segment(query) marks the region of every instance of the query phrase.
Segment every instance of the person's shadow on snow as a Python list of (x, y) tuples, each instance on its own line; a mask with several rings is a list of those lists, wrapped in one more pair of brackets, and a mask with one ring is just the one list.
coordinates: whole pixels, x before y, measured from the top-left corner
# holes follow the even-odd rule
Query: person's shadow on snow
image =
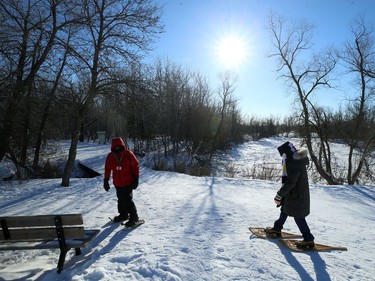
[[(279, 247), (281, 252), (284, 256), (287, 261), (296, 271), (299, 275), (301, 280), (331, 281), (331, 279), (326, 269), (326, 264), (324, 260), (323, 260), (318, 252), (305, 252), (297, 253), (293, 252), (288, 249), (284, 248), (278, 241), (271, 241)], [(299, 255), (309, 255), (312, 262), (315, 270), (315, 278), (311, 277), (306, 270), (297, 259)]]

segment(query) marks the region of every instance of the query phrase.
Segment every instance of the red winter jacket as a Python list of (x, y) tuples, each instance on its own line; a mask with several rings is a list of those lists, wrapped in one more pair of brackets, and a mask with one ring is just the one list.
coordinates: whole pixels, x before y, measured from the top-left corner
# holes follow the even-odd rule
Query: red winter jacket
[[(131, 185), (134, 181), (134, 177), (139, 177), (139, 165), (138, 161), (133, 152), (127, 149), (124, 142), (122, 138), (118, 137), (112, 138), (111, 152), (107, 155), (105, 164), (105, 168), (104, 179), (110, 180), (109, 179), (112, 171), (113, 185), (117, 187), (123, 187)], [(124, 151), (116, 152), (114, 150), (114, 148), (119, 146), (122, 147)]]

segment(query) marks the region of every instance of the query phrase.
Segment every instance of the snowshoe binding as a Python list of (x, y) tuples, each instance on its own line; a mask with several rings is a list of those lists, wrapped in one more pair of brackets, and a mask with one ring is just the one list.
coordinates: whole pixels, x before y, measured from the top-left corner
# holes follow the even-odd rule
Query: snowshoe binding
[(114, 223), (115, 222), (124, 222), (122, 221), (128, 220), (128, 215), (119, 215), (117, 216), (116, 216), (112, 219)]
[(129, 229), (134, 228), (146, 222), (143, 220), (136, 220), (138, 221), (132, 220), (127, 221), (129, 222), (123, 223), (121, 224), (125, 226), (125, 228)]
[(281, 230), (277, 230), (272, 227), (271, 229), (271, 227), (267, 227), (264, 231), (269, 237), (275, 238), (279, 238), (283, 235), (281, 235)]
[(315, 248), (315, 244), (314, 241), (307, 241), (301, 240), (303, 241), (299, 241), (295, 242), (296, 247), (300, 249), (313, 249)]

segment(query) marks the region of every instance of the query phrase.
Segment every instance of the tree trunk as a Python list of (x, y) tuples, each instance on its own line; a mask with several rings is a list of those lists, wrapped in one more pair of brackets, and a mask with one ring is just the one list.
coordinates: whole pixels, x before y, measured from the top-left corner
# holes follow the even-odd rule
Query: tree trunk
[(17, 106), (16, 104), (10, 104), (7, 109), (4, 115), (3, 124), (1, 125), (0, 138), (0, 162), (4, 157), (7, 152), (8, 152), (9, 148), (10, 141), (12, 133), (13, 124), (14, 122), (14, 118)]
[(46, 124), (48, 117), (51, 104), (52, 102), (53, 94), (52, 92), (44, 108), (43, 113), (39, 127), (37, 134), (37, 135), (34, 154), (33, 167), (35, 173), (38, 174), (39, 167), (40, 151), (43, 139), (43, 134)]
[(77, 153), (77, 148), (79, 139), (80, 131), (80, 123), (81, 123), (78, 119), (77, 122), (73, 131), (71, 135), (71, 143), (69, 151), (68, 159), (64, 168), (61, 186), (66, 187), (68, 187), (70, 183), (71, 174), (74, 167), (75, 162)]
[(27, 159), (27, 154), (29, 146), (30, 140), (30, 134), (33, 132), (30, 132), (30, 122), (32, 117), (31, 116), (31, 94), (32, 90), (31, 85), (30, 85), (27, 92), (26, 99), (26, 106), (24, 114), (25, 114), (24, 119), (23, 131), (22, 136), (22, 142), (21, 151), (20, 162), (22, 165), (26, 165)]

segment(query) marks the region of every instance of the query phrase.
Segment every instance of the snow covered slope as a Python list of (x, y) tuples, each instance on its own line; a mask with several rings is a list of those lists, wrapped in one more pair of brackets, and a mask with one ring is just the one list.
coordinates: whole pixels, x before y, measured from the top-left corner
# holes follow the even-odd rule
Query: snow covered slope
[[(374, 280), (375, 272), (374, 264), (375, 188), (368, 186), (335, 186), (311, 185), (311, 215), (306, 219), (318, 243), (346, 246), (348, 251), (312, 253), (292, 253), (277, 242), (252, 237), (247, 228), (251, 226), (271, 226), (279, 213), (272, 199), (281, 184), (277, 182), (210, 177), (199, 178), (170, 172), (157, 172), (142, 167), (139, 188), (133, 193), (140, 217), (146, 220), (145, 224), (131, 231), (125, 230), (119, 224), (110, 224), (107, 217), (117, 215), (116, 198), (114, 187), (107, 194), (102, 187), (102, 177), (87, 179), (72, 179), (70, 188), (60, 187), (61, 180), (33, 180), (22, 182), (0, 182), (0, 215), (28, 215), (70, 213), (83, 213), (85, 228), (100, 228), (101, 232), (82, 252), (82, 256), (74, 256), (74, 250), (68, 253), (64, 271), (60, 274), (55, 273), (59, 250), (47, 250), (0, 252), (0, 280), (181, 280), (185, 281), (208, 280)], [(77, 158), (102, 173), (104, 159), (109, 150), (109, 145), (80, 144)], [(285, 226), (287, 231), (298, 232), (293, 219), (289, 218)], [(238, 155), (250, 155), (249, 151), (238, 151)], [(269, 143), (265, 149), (270, 149)]]

